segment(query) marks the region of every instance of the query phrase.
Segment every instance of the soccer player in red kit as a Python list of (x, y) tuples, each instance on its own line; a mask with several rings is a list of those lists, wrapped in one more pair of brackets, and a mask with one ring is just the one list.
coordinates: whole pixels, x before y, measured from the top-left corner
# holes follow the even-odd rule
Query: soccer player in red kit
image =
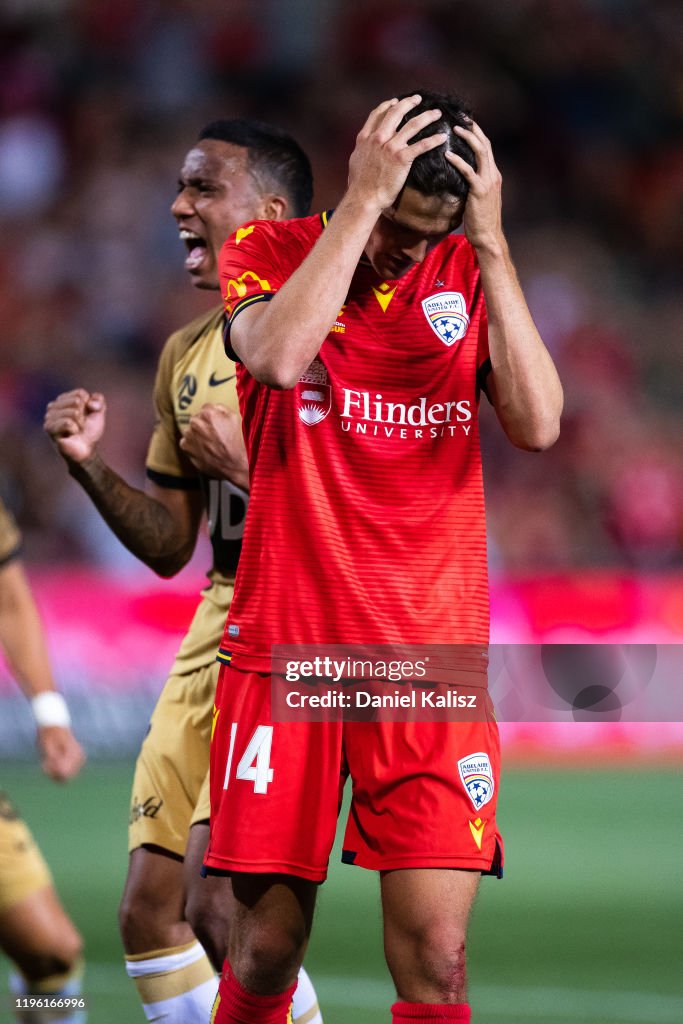
[(465, 983), (465, 940), (469, 913), (482, 873), (500, 873), (501, 848), (495, 822), (499, 757), (497, 729), (491, 712), (477, 722), (273, 722), (269, 712), (272, 644), (487, 644), (489, 627), (484, 504), (477, 424), (478, 395), (485, 390), (510, 441), (527, 450), (547, 449), (558, 435), (563, 393), (552, 361), (536, 331), (514, 271), (501, 225), (501, 181), (488, 140), (456, 98), (426, 93), (387, 101), (370, 113), (350, 160), (348, 190), (333, 215), (243, 226), (221, 251), (220, 271), (250, 461), (251, 501), (234, 598), (223, 639), (212, 748), (212, 826), (206, 869), (232, 874), (235, 922), (213, 1016), (215, 1024), (284, 1024), (311, 925), (317, 885), (324, 880), (334, 835), (340, 773), (353, 779), (353, 801), (344, 843), (344, 860), (380, 871), (386, 958), (399, 998), (392, 1008), (393, 1022), (471, 1021)]

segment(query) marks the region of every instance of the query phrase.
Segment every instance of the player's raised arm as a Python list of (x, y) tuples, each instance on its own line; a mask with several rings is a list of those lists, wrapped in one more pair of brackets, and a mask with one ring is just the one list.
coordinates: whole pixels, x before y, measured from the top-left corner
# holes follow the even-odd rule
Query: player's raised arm
[(557, 440), (563, 401), (562, 387), (553, 362), (535, 326), (519, 283), (502, 228), (502, 177), (495, 163), (490, 142), (476, 123), (472, 122), (469, 128), (454, 126), (454, 131), (465, 140), (475, 154), (477, 165), (475, 170), (459, 154), (448, 152), (445, 157), (463, 176), (470, 187), (464, 217), (465, 232), (477, 253), (488, 316), (491, 369), (486, 381), (487, 391), (506, 435), (518, 447), (529, 450), (544, 450)]
[(292, 388), (318, 352), (345, 299), (355, 269), (381, 212), (393, 203), (404, 184), (414, 158), (445, 142), (446, 134), (438, 133), (413, 143), (416, 134), (440, 117), (440, 110), (430, 110), (420, 113), (400, 128), (403, 117), (421, 101), (419, 95), (385, 101), (372, 111), (357, 138), (356, 146), (350, 158), (348, 188), (327, 227), (309, 254), (269, 303), (257, 303), (242, 310), (231, 328), (231, 346), (252, 375), (264, 384), (281, 389)]
[(159, 487), (150, 480), (147, 484), (148, 494), (130, 485), (102, 460), (97, 447), (105, 429), (106, 403), (103, 395), (77, 389), (60, 395), (47, 406), (43, 427), (67, 465), (70, 473), (87, 493), (111, 529), (128, 550), (161, 576), (172, 576), (186, 564), (194, 550), (201, 513), (201, 497), (198, 491)]

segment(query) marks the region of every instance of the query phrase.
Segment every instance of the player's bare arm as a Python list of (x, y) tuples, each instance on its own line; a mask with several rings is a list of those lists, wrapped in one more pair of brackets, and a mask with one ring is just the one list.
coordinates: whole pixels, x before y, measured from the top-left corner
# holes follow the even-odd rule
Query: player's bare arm
[(440, 110), (430, 110), (417, 115), (399, 130), (403, 117), (421, 101), (418, 95), (399, 100), (393, 99), (384, 102), (372, 111), (357, 138), (356, 146), (350, 158), (348, 188), (328, 226), (307, 257), (269, 303), (255, 305), (244, 310), (236, 320), (231, 335), (233, 348), (253, 376), (263, 383), (276, 388), (292, 388), (318, 352), (346, 297), (352, 277), (373, 228), (383, 210), (391, 206), (404, 184), (412, 163), (416, 157), (444, 143), (446, 135), (438, 133), (413, 144), (412, 140), (418, 132), (440, 116)]
[(222, 405), (211, 403), (203, 406), (199, 413), (191, 418), (189, 425), (180, 442), (180, 447), (190, 458), (198, 471), (213, 479), (227, 479), (245, 491), (249, 490), (249, 473), (246, 449), (243, 439), (241, 417), (235, 412)]
[(107, 465), (98, 452), (97, 445), (104, 432), (106, 416), (106, 403), (103, 395), (79, 388), (61, 395), (47, 406), (43, 427), (67, 464), (70, 473), (85, 490), (111, 529), (128, 550), (161, 576), (172, 576), (186, 564), (194, 551), (202, 510), (201, 496), (199, 492), (161, 488), (149, 480), (144, 491), (132, 487)]
[(76, 775), (85, 761), (84, 751), (68, 725), (68, 711), (62, 697), (56, 691), (48, 655), (47, 646), (41, 620), (22, 563), (16, 559), (0, 567), (0, 643), (6, 655), (9, 666), (25, 696), (32, 702), (37, 728), (37, 740), (43, 771), (54, 780), (64, 782)]
[(490, 142), (478, 125), (472, 121), (469, 129), (455, 127), (454, 131), (466, 141), (476, 156), (477, 170), (455, 153), (447, 152), (446, 157), (468, 182), (469, 190), (464, 217), (464, 231), (477, 253), (489, 321), (489, 346), (492, 369), (487, 379), (488, 392), (505, 433), (516, 446), (529, 450), (544, 450), (557, 440), (563, 400), (562, 387), (552, 360), (535, 326), (519, 283), (502, 227), (502, 177), (495, 163)]

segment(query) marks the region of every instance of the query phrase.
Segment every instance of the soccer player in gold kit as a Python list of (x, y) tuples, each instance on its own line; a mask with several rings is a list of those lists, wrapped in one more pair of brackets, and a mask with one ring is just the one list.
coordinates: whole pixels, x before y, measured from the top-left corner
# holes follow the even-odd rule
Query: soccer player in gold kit
[[(80, 389), (63, 394), (48, 406), (44, 425), (73, 476), (87, 492), (106, 521), (126, 547), (161, 576), (172, 576), (184, 566), (193, 552), (203, 512), (207, 516), (214, 554), (210, 579), (155, 710), (137, 764), (133, 787), (129, 836), (130, 863), (119, 919), (129, 973), (135, 980), (149, 1020), (178, 1024), (205, 1023), (217, 988), (212, 966), (220, 970), (228, 942), (229, 921), (224, 890), (230, 879), (198, 875), (208, 839), (209, 800), (208, 773), (211, 721), (218, 666), (215, 657), (231, 597), (246, 512), (248, 476), (233, 373), (223, 351), (223, 310), (216, 307), (171, 336), (161, 353), (154, 392), (157, 421), (147, 455), (147, 484), (144, 492), (131, 487), (103, 461), (96, 448), (105, 428), (105, 396)], [(217, 252), (223, 241), (248, 219), (279, 219), (307, 215), (312, 195), (310, 164), (299, 146), (286, 134), (254, 121), (228, 120), (210, 123), (185, 158), (172, 211), (187, 249), (185, 266), (196, 288), (218, 290)], [(321, 1024), (315, 994), (304, 971), (292, 1007), (293, 1024)]]
[[(69, 999), (69, 1005), (77, 1006), (81, 988), (81, 937), (60, 903), (48, 868), (28, 828), (5, 793), (0, 790), (0, 948), (13, 962), (16, 969), (10, 979), (17, 1020), (45, 1024), (58, 1020), (65, 1024), (77, 1018), (72, 1013), (45, 1007), (24, 1011), (22, 1004), (24, 996), (40, 1000)], [(59, 783), (75, 777), (84, 762), (83, 750), (71, 730), (69, 714), (64, 699), (55, 689), (43, 628), (20, 556), (21, 536), (13, 519), (0, 501), (0, 645), (12, 673), (31, 704), (37, 728), (37, 742), (44, 772)]]

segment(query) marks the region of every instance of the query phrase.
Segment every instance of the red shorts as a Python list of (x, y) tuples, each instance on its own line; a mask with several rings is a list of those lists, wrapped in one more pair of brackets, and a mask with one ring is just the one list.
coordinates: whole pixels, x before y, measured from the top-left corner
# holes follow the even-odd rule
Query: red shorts
[(375, 870), (434, 867), (467, 869), (502, 875), (502, 844), (495, 821), (500, 768), (499, 732), (492, 714), (487, 722), (272, 722), (270, 715), (271, 675), (242, 671), (223, 664), (219, 675), (211, 750), (211, 837), (204, 864), (209, 870), (292, 874), (318, 883), (325, 879), (345, 779), (350, 775), (353, 788), (342, 861)]

